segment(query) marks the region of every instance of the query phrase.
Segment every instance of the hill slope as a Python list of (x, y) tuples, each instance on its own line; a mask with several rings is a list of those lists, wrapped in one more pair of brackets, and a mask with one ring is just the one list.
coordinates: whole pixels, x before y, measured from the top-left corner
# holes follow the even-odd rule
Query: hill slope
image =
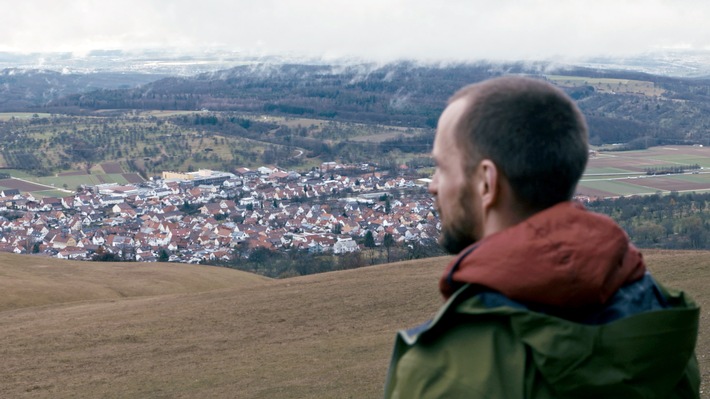
[[(0, 397), (115, 397), (312, 398), (380, 398), (395, 331), (399, 328), (415, 325), (431, 316), (440, 303), (436, 281), (447, 258), (438, 258), (288, 279), (199, 293), (92, 301), (0, 311)], [(646, 258), (656, 277), (667, 284), (688, 290), (703, 307), (709, 306), (710, 252), (648, 251)], [(710, 353), (707, 317), (702, 320), (698, 353), (705, 380), (710, 368), (706, 354)], [(105, 280), (130, 279), (138, 269), (128, 269)], [(31, 272), (14, 284), (20, 285), (33, 280)], [(212, 269), (194, 266), (199, 272)], [(75, 284), (67, 282), (66, 289), (71, 289)]]
[(94, 263), (74, 261), (65, 261), (44, 257), (22, 256), (0, 252), (0, 311), (19, 308), (81, 301), (197, 292), (208, 291), (221, 288), (236, 288), (266, 284), (270, 280), (253, 274), (215, 267), (198, 267), (174, 263)]

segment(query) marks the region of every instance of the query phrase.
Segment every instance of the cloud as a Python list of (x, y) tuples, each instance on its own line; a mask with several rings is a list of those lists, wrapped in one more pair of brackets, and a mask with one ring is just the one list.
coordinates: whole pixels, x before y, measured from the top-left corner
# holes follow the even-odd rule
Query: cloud
[(602, 55), (631, 55), (664, 48), (710, 49), (710, 3), (698, 0), (673, 1), (669, 0), (506, 0), (494, 1), (472, 0), (241, 0), (226, 2), (214, 0), (189, 1), (129, 0), (118, 2), (87, 0), (61, 1), (26, 0), (13, 4), (13, 12), (0, 14), (0, 51), (56, 51), (85, 53), (93, 49), (171, 48), (185, 51), (218, 48), (253, 54), (291, 54), (330, 58), (359, 57), (384, 61), (401, 58), (429, 60), (469, 60), (566, 59)]

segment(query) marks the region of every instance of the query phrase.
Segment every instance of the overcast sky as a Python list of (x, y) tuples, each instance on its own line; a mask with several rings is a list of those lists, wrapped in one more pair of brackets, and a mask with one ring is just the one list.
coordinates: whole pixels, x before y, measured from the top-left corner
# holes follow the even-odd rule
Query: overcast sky
[(209, 48), (239, 51), (252, 55), (286, 54), (328, 58), (353, 57), (386, 61), (402, 58), (426, 60), (497, 60), (540, 59), (565, 60), (602, 55), (623, 56), (670, 48), (710, 50), (710, 1), (704, 0), (330, 0), (119, 0), (0, 0), (0, 52), (72, 52), (80, 55), (95, 49), (118, 49), (122, 50), (168, 48), (189, 52)]

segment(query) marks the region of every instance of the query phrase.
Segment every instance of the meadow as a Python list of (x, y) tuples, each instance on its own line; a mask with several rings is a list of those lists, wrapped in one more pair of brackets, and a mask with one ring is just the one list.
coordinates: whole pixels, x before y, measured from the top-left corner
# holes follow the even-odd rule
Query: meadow
[[(448, 257), (405, 262), (273, 281), (230, 269), (192, 265), (164, 264), (117, 264), (61, 261), (37, 257), (0, 254), (0, 341), (0, 397), (45, 398), (141, 397), (162, 398), (380, 398), (396, 329), (414, 326), (431, 317), (441, 303), (436, 283)], [(710, 304), (710, 252), (683, 251), (645, 251), (645, 258), (656, 278), (666, 284), (687, 290), (703, 308), (697, 352), (704, 381), (710, 377), (710, 328), (707, 308)], [(703, 384), (702, 398), (710, 398), (707, 382)]]

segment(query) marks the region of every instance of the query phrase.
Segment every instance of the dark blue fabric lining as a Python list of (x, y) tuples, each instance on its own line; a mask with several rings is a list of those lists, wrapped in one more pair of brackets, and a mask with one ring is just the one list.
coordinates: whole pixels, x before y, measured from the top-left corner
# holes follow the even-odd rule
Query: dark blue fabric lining
[(477, 294), (485, 306), (492, 308), (502, 306), (527, 309), (583, 324), (598, 325), (605, 324), (629, 316), (644, 312), (663, 309), (669, 305), (650, 274), (646, 273), (642, 278), (638, 280), (621, 287), (610, 299), (605, 305), (581, 308), (569, 309), (529, 303), (525, 304), (514, 301), (495, 291), (485, 289)]
[(455, 291), (462, 286), (466, 284), (462, 283), (458, 283), (453, 280), (453, 276), (455, 272), (459, 269), (461, 262), (472, 252), (478, 247), (479, 243), (475, 243), (477, 244), (472, 245), (462, 253), (458, 257), (456, 262), (449, 272), (447, 276), (446, 281), (447, 285), (452, 288), (452, 291)]
[(429, 329), (429, 328), (434, 320), (432, 319), (415, 327), (406, 330), (406, 333), (410, 336), (415, 336)]
[[(528, 310), (549, 315), (582, 324), (593, 325), (601, 325), (633, 315), (649, 311), (660, 310), (670, 306), (650, 274), (646, 273), (642, 278), (638, 280), (621, 287), (610, 299), (607, 304), (601, 306), (569, 309), (536, 304), (524, 304), (508, 298), (502, 294), (482, 286), (471, 285), (459, 298), (459, 302), (476, 295), (486, 307), (493, 308), (502, 306)], [(405, 331), (410, 336), (415, 336), (431, 328), (433, 319)]]

